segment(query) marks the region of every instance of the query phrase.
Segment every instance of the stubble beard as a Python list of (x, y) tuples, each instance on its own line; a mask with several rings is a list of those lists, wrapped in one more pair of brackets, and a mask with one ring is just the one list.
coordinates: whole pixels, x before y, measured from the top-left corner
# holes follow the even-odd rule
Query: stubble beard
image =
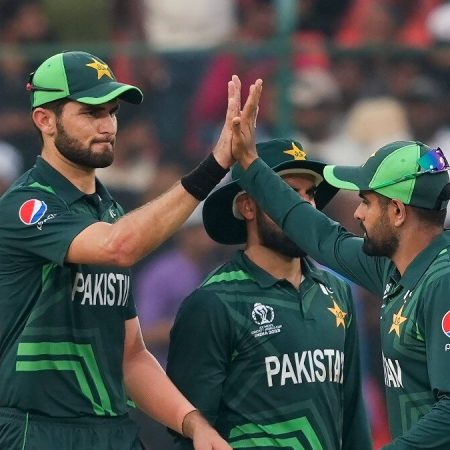
[(364, 240), (362, 248), (365, 254), (369, 256), (378, 256), (391, 258), (397, 250), (399, 246), (399, 240), (398, 235), (394, 234), (388, 223), (382, 217), (382, 219), (371, 232), (371, 236), (378, 235), (378, 238), (370, 238), (365, 228), (361, 223), (361, 226), (365, 232)]
[(256, 215), (256, 223), (261, 245), (290, 258), (306, 257), (306, 253), (301, 249), (288, 237), (284, 233), (278, 226), (268, 221), (267, 217), (263, 213), (259, 208), (257, 208)]
[(111, 143), (111, 150), (96, 153), (89, 147), (84, 147), (74, 138), (67, 133), (60, 120), (57, 120), (56, 125), (57, 131), (57, 135), (54, 142), (55, 146), (58, 150), (66, 159), (79, 166), (90, 168), (92, 169), (103, 168), (110, 166), (114, 159), (114, 139)]

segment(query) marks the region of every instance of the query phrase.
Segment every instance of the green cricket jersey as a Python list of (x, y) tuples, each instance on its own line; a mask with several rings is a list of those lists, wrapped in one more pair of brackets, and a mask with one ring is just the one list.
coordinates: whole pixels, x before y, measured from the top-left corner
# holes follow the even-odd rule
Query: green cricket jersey
[(97, 194), (85, 195), (39, 156), (35, 166), (18, 179), (0, 200), (1, 215), (0, 228), (0, 406), (35, 412), (54, 417), (113, 416), (125, 414), (128, 410), (126, 394), (122, 378), (122, 361), (126, 320), (137, 316), (130, 288), (130, 275), (128, 270), (114, 267), (68, 264), (64, 261), (67, 250), (75, 236), (88, 226), (98, 221), (113, 223), (123, 212), (104, 187), (97, 180)]
[[(361, 392), (361, 387), (357, 330), (349, 286), (337, 278), (302, 261), (304, 279), (298, 291), (288, 281), (276, 279), (256, 265), (240, 250), (231, 261), (221, 267), (184, 301), (177, 315), (171, 334), (167, 373), (182, 392), (209, 420), (228, 441), (233, 448), (248, 449), (268, 449), (283, 448), (320, 450), (357, 449), (362, 450), (371, 449), (370, 438)], [(192, 448), (192, 443), (179, 438), (179, 448)]]
[(362, 249), (363, 239), (353, 235), (305, 202), (265, 164), (258, 159), (248, 169), (240, 181), (241, 185), (283, 229), (287, 235), (316, 260), (364, 287), (383, 298), (381, 317), (382, 350), (390, 429), (395, 441), (383, 449), (408, 450), (423, 449), (450, 450), (450, 267), (449, 260), (450, 232), (444, 232), (432, 241), (429, 246), (416, 257), (401, 277), (392, 261), (388, 258), (367, 256)]

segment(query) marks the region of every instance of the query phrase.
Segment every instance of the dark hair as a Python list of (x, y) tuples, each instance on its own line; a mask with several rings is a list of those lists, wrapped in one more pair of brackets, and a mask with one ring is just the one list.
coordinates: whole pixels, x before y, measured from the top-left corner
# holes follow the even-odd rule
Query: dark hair
[[(64, 99), (55, 100), (51, 102), (45, 103), (39, 106), (38, 107), (50, 110), (55, 113), (55, 114), (58, 118), (60, 116), (65, 105), (66, 104), (72, 101), (73, 100), (66, 98), (62, 98)], [(32, 109), (36, 109), (36, 106), (35, 108)]]
[[(447, 208), (441, 209), (428, 209), (415, 206), (405, 205), (410, 207), (413, 211), (419, 221), (429, 226), (438, 227), (443, 228), (445, 221), (447, 212)], [(386, 210), (389, 203), (390, 203), (391, 199), (378, 193), (379, 202), (383, 210)], [(443, 200), (448, 199), (448, 197), (443, 197), (450, 194), (450, 184), (447, 184), (443, 189), (441, 193), (438, 198), (440, 205)]]
[(447, 209), (437, 210), (433, 210), (417, 207), (412, 207), (417, 218), (426, 225), (443, 228), (446, 219)]
[[(65, 105), (71, 101), (73, 101), (67, 98), (62, 98), (64, 99), (61, 99), (46, 103), (42, 105), (38, 106), (40, 108), (48, 109), (49, 110), (53, 112), (57, 118), (59, 118)], [(39, 129), (34, 123), (34, 121), (33, 120), (33, 125), (34, 127), (37, 131), (38, 132), (41, 143), (42, 144), (43, 144), (43, 140), (41, 131)], [(35, 107), (32, 110), (36, 109), (37, 107)]]

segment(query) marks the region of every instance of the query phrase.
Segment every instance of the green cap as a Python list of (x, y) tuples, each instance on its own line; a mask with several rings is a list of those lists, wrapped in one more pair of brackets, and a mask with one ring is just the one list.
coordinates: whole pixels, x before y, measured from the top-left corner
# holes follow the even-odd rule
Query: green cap
[(326, 166), (323, 173), (326, 180), (332, 185), (344, 190), (363, 191), (373, 191), (392, 199), (397, 199), (407, 205), (429, 209), (439, 210), (446, 208), (448, 199), (446, 186), (449, 182), (449, 176), (447, 171), (449, 167), (445, 157), (440, 149), (433, 149), (419, 141), (396, 141), (384, 146), (371, 155), (367, 161), (361, 166), (338, 166), (330, 165)]
[[(211, 238), (219, 243), (231, 245), (245, 243), (247, 235), (245, 222), (235, 207), (235, 199), (239, 193), (243, 192), (238, 182), (243, 173), (242, 167), (236, 163), (231, 170), (231, 182), (220, 187), (211, 193), (204, 202), (203, 211), (203, 220), (206, 231)], [(308, 160), (306, 153), (298, 142), (284, 139), (276, 139), (256, 144), (259, 157), (270, 167), (280, 175), (299, 173), (305, 173), (313, 175), (316, 180), (317, 190), (315, 198), (317, 208), (322, 209), (339, 190), (326, 182), (323, 177), (324, 162)]]
[(119, 97), (125, 101), (136, 104), (142, 103), (143, 97), (141, 90), (134, 86), (118, 82), (108, 65), (98, 57), (82, 51), (71, 51), (57, 54), (44, 61), (31, 76), (26, 89), (30, 91), (31, 104), (33, 108), (60, 99), (66, 98), (87, 104), (96, 105), (108, 102)]

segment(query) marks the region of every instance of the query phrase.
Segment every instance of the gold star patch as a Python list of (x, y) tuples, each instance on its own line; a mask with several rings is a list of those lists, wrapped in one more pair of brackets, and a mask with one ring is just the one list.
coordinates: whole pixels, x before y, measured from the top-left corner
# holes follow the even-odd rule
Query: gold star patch
[(112, 73), (107, 65), (93, 58), (93, 62), (89, 64), (86, 64), (87, 67), (90, 67), (96, 70), (98, 79), (100, 79), (104, 76), (111, 78), (109, 79), (113, 79)]
[(390, 334), (394, 330), (398, 337), (400, 336), (400, 325), (407, 320), (407, 317), (402, 316), (403, 309), (404, 305), (402, 305), (402, 306), (398, 312), (393, 314), (393, 318), (391, 327), (388, 334)]
[(345, 329), (345, 323), (344, 319), (347, 314), (346, 312), (342, 311), (337, 303), (333, 300), (334, 307), (332, 308), (328, 308), (328, 309), (336, 318), (336, 327), (339, 327), (341, 324)]
[(291, 155), (294, 159), (295, 160), (305, 160), (306, 158), (306, 153), (294, 144), (294, 142), (292, 142), (292, 149), (289, 149), (282, 152)]

